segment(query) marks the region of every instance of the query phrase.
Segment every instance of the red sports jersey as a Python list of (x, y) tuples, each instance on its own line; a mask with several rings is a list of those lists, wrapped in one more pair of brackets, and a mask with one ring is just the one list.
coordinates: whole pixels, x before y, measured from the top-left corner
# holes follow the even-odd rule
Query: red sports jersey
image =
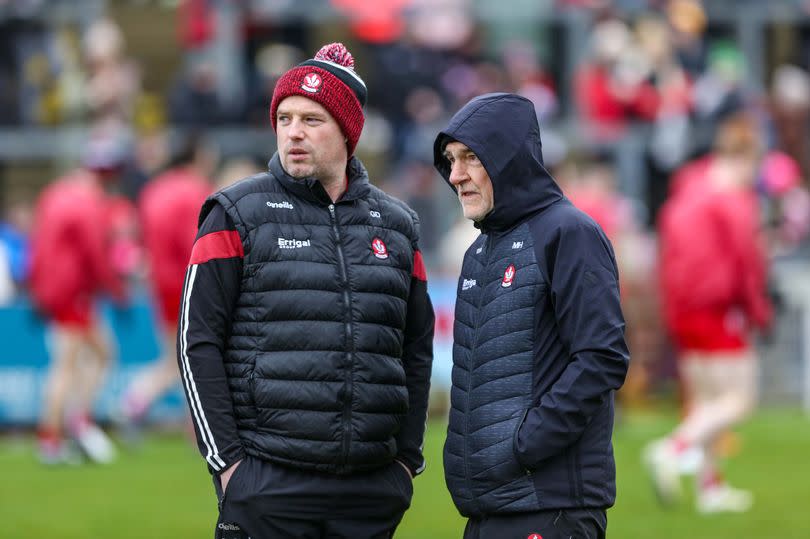
[(105, 291), (120, 299), (124, 297), (124, 284), (112, 267), (107, 236), (108, 200), (96, 177), (87, 171), (77, 171), (54, 182), (43, 191), (37, 203), (32, 238), (32, 254), (30, 288), (33, 300), (39, 309), (61, 323), (86, 327), (90, 322), (92, 303), (96, 294)]
[(705, 160), (688, 166), (685, 172), (674, 179), (672, 196), (662, 208), (659, 219), (661, 282), (666, 325), (679, 347), (697, 350), (732, 350), (747, 346), (747, 336), (752, 325), (762, 327), (769, 324), (772, 314), (766, 291), (766, 260), (758, 232), (760, 218), (755, 192), (747, 189), (717, 191), (701, 175), (709, 169), (710, 161)]
[(171, 328), (177, 321), (185, 271), (191, 254), (197, 230), (197, 219), (203, 203), (212, 190), (206, 179), (187, 168), (176, 168), (157, 176), (143, 189), (139, 203), (144, 242), (150, 265), (153, 285), (163, 320)]

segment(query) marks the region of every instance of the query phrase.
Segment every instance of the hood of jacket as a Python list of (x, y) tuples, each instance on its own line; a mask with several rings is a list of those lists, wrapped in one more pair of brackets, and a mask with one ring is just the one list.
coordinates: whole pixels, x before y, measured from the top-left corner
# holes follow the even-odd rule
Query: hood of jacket
[(453, 116), (446, 128), (439, 133), (434, 143), (434, 166), (455, 192), (455, 188), (449, 183), (450, 164), (443, 154), (446, 145), (453, 141), (461, 142), (472, 150), (485, 167), (493, 186), (494, 209), (475, 225), (485, 232), (509, 230), (518, 223), (563, 198), (563, 193), (544, 166), (539, 127), (532, 102), (521, 96), (505, 93), (491, 93), (474, 98)]

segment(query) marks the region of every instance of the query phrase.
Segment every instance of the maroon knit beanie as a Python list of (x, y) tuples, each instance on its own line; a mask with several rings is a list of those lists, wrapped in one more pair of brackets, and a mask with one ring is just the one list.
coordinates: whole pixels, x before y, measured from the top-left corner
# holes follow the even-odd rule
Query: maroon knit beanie
[(367, 92), (365, 82), (354, 72), (354, 58), (342, 43), (332, 43), (322, 47), (313, 59), (302, 62), (282, 75), (276, 84), (271, 103), (271, 122), (275, 132), (277, 124), (276, 114), (280, 101), (292, 95), (301, 95), (322, 105), (337, 121), (348, 140), (347, 145), (348, 157), (352, 156), (363, 128), (364, 122), (363, 107), (366, 102)]

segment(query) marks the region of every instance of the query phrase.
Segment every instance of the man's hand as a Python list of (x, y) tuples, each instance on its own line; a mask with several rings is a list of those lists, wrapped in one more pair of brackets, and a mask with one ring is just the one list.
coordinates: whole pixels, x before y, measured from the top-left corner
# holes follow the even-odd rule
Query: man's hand
[(220, 481), (223, 493), (226, 491), (228, 483), (232, 475), (236, 469), (241, 463), (242, 459), (240, 459), (223, 472), (220, 475)]
[(414, 477), (411, 471), (404, 463), (399, 460), (395, 459), (395, 462), (404, 468), (408, 474), (409, 477), (412, 481)]

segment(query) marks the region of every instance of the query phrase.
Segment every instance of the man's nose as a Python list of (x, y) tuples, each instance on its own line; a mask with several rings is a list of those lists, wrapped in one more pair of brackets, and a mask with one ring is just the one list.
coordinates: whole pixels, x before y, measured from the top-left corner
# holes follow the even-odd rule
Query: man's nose
[(458, 164), (459, 163), (454, 163), (451, 167), (449, 178), (451, 185), (456, 186), (468, 179), (466, 172), (463, 167)]
[(288, 134), (290, 138), (299, 139), (303, 138), (304, 134), (303, 126), (302, 122), (294, 119), (290, 124), (288, 130)]

